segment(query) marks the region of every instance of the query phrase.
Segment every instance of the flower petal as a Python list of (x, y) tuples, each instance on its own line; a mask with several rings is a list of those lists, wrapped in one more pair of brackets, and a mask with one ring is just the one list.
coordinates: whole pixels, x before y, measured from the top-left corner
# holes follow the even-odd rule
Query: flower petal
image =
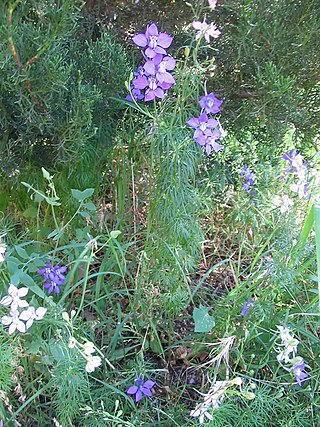
[(127, 390), (127, 394), (132, 395), (136, 394), (138, 390), (138, 387), (134, 385), (128, 388), (130, 389)]
[(135, 44), (140, 47), (146, 47), (148, 43), (147, 38), (145, 34), (136, 34), (132, 39)]

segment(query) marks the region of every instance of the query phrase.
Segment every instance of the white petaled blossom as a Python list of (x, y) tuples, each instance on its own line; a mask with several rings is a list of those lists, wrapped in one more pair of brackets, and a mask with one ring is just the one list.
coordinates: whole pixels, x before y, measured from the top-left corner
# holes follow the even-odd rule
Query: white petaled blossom
[(213, 408), (217, 411), (225, 398), (225, 392), (228, 387), (236, 385), (240, 386), (242, 383), (242, 379), (239, 377), (237, 377), (232, 380), (218, 381), (215, 382), (207, 394), (203, 395), (204, 401), (198, 404), (195, 409), (190, 412), (190, 416), (195, 417), (199, 417), (200, 424), (203, 424), (206, 418), (211, 421), (213, 420), (213, 416), (208, 411), (208, 409)]
[(205, 416), (208, 420), (212, 421), (213, 420), (213, 416), (208, 412), (209, 407), (203, 406), (202, 406), (197, 409), (193, 410), (190, 412), (190, 416), (195, 418), (198, 417), (199, 417), (199, 423), (202, 424), (203, 424), (205, 420)]
[(20, 315), (20, 319), (26, 321), (26, 329), (29, 329), (32, 325), (35, 319), (36, 320), (42, 320), (47, 311), (47, 309), (43, 307), (40, 307), (36, 309), (32, 306), (29, 306), (28, 309), (23, 311)]
[(204, 19), (204, 21), (203, 22), (197, 21), (193, 21), (192, 24), (193, 28), (197, 30), (198, 32), (196, 35), (196, 40), (197, 40), (202, 37), (204, 37), (207, 43), (210, 43), (210, 37), (217, 38), (218, 38), (221, 33), (219, 29), (218, 29), (214, 23), (207, 24)]
[(101, 358), (98, 356), (88, 356), (86, 357), (87, 363), (85, 368), (88, 373), (92, 373), (95, 369), (96, 368), (100, 366), (102, 362)]
[(26, 333), (26, 326), (24, 322), (19, 318), (19, 312), (17, 311), (10, 311), (10, 315), (8, 316), (3, 316), (1, 320), (1, 323), (6, 326), (9, 326), (8, 333), (10, 335), (14, 333), (17, 330), (22, 333)]
[(85, 354), (88, 356), (89, 356), (95, 352), (96, 351), (93, 343), (88, 341), (89, 342), (87, 342), (82, 346)]
[(216, 6), (217, 4), (217, 0), (208, 0), (209, 6), (209, 8), (213, 10)]
[(77, 342), (75, 338), (74, 337), (70, 337), (69, 340), (68, 346), (71, 350), (72, 349), (76, 346)]
[(281, 326), (276, 326), (279, 330), (280, 336), (282, 342), (281, 346), (285, 346), (284, 347), (279, 353), (277, 357), (277, 359), (280, 364), (283, 360), (285, 363), (289, 363), (291, 354), (294, 358), (297, 352), (297, 347), (299, 343), (299, 342), (292, 334), (289, 328)]
[(8, 290), (8, 295), (4, 297), (0, 300), (0, 304), (6, 306), (10, 306), (12, 312), (16, 312), (19, 307), (22, 308), (28, 307), (28, 305), (29, 305), (27, 301), (21, 299), (21, 298), (26, 296), (28, 292), (29, 288), (23, 287), (19, 289), (15, 286), (12, 284), (10, 284)]

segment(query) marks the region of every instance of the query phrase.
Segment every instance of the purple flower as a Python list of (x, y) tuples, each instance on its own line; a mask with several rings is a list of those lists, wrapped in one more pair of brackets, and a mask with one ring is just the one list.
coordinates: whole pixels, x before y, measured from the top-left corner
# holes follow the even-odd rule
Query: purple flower
[(216, 98), (213, 92), (212, 92), (207, 95), (202, 97), (201, 96), (199, 103), (202, 109), (204, 109), (206, 113), (208, 113), (215, 114), (220, 112), (220, 107), (223, 102), (223, 101)]
[[(218, 124), (217, 120), (213, 119), (209, 119), (207, 114), (203, 113), (197, 118), (195, 117), (188, 120), (187, 124), (193, 128), (196, 129), (193, 136), (196, 141), (202, 146), (206, 144), (206, 142), (207, 138), (213, 136), (212, 129), (217, 127), (219, 125)], [(220, 133), (219, 136), (220, 138)]]
[(249, 299), (245, 302), (247, 303), (243, 306), (241, 313), (241, 316), (246, 317), (248, 313), (250, 308), (254, 306), (255, 303)]
[(150, 75), (155, 76), (157, 80), (163, 89), (169, 89), (175, 82), (174, 78), (167, 70), (171, 71), (175, 68), (176, 62), (172, 57), (168, 56), (163, 57), (161, 54), (157, 54), (152, 60), (148, 60), (143, 67), (146, 73), (146, 75)]
[(147, 381), (143, 383), (143, 380), (137, 377), (135, 381), (137, 385), (130, 386), (126, 393), (129, 395), (135, 395), (135, 402), (139, 402), (142, 399), (143, 395), (144, 395), (148, 397), (152, 397), (152, 393), (151, 389), (155, 386), (155, 382), (148, 380)]
[[(212, 151), (217, 152), (221, 151), (223, 148), (223, 146), (217, 142), (217, 138), (218, 140), (220, 137), (220, 131), (217, 129), (215, 129), (209, 137), (205, 140), (203, 145), (204, 145), (207, 156), (209, 156), (210, 155)], [(200, 145), (202, 145), (201, 143), (197, 141)]]
[(308, 378), (308, 374), (305, 372), (305, 368), (306, 366), (303, 358), (299, 358), (296, 359), (300, 359), (298, 361), (293, 367), (294, 376), (300, 387), (302, 386), (302, 382), (307, 378)]
[(132, 86), (131, 87), (131, 94), (128, 94), (125, 99), (129, 101), (133, 101), (134, 98), (137, 101), (144, 99), (144, 95), (141, 91), (140, 89), (137, 89)]
[(250, 191), (255, 179), (255, 174), (249, 169), (248, 165), (244, 165), (244, 166), (241, 172), (240, 173), (246, 180), (243, 184), (242, 188), (246, 191)]
[(66, 276), (62, 273), (66, 273), (67, 267), (65, 266), (61, 266), (57, 265), (53, 267), (51, 263), (47, 262), (45, 268), (38, 270), (38, 274), (44, 275), (44, 288), (48, 289), (48, 294), (54, 293), (59, 294), (60, 292), (60, 286), (65, 282), (66, 278)]
[(166, 51), (165, 49), (169, 47), (172, 43), (173, 37), (165, 33), (159, 33), (158, 29), (156, 24), (153, 23), (147, 27), (145, 34), (141, 33), (134, 36), (133, 41), (136, 45), (143, 48), (146, 47), (145, 54), (148, 58), (154, 58), (157, 54), (161, 54), (166, 55)]
[(155, 76), (150, 75), (149, 77), (143, 76), (139, 77), (132, 82), (136, 89), (142, 90), (145, 89), (145, 93), (144, 100), (146, 101), (150, 101), (156, 98), (156, 97), (162, 99), (164, 96), (164, 91), (161, 86), (162, 86), (158, 81)]

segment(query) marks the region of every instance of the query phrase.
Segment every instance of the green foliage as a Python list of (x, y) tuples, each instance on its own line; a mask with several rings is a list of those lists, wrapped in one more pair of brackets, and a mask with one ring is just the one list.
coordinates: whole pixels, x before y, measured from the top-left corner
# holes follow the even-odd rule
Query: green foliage
[(15, 349), (13, 344), (7, 335), (3, 330), (0, 330), (0, 361), (1, 365), (0, 376), (0, 390), (4, 392), (4, 393), (8, 393), (13, 385), (14, 385), (13, 376), (16, 371), (17, 359), (17, 349)]

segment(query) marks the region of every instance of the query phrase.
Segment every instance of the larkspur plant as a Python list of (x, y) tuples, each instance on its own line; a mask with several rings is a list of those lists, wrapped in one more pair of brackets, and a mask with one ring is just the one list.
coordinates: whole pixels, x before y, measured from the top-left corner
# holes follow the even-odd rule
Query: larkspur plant
[(144, 100), (146, 102), (154, 100), (156, 98), (163, 99), (166, 91), (170, 89), (173, 84), (175, 84), (175, 80), (170, 71), (173, 71), (176, 65), (176, 60), (167, 54), (166, 50), (172, 43), (173, 37), (165, 33), (159, 33), (157, 25), (152, 22), (147, 28), (145, 33), (138, 34), (133, 37), (133, 41), (138, 47), (146, 49), (142, 52), (145, 59), (145, 63), (139, 67), (137, 72), (134, 73), (135, 78), (131, 84), (131, 92), (125, 99), (132, 101), (133, 97), (137, 101)]
[(255, 302), (249, 299), (246, 302), (246, 303), (243, 307), (241, 311), (241, 316), (246, 317), (248, 314), (250, 310), (250, 308), (252, 308), (255, 304)]
[(66, 266), (62, 266), (56, 265), (57, 266), (52, 266), (50, 262), (47, 262), (44, 268), (38, 270), (38, 274), (39, 274), (44, 276), (44, 288), (48, 289), (48, 294), (51, 294), (53, 292), (57, 294), (61, 293), (60, 289), (60, 285), (61, 287), (64, 283), (66, 278), (64, 274), (67, 270)]
[(202, 109), (201, 113), (199, 117), (194, 117), (188, 120), (187, 123), (190, 127), (194, 128), (195, 130), (193, 137), (196, 142), (202, 147), (203, 146), (208, 157), (212, 151), (217, 153), (223, 149), (222, 145), (217, 141), (220, 139), (221, 135), (219, 128), (218, 129), (219, 123), (217, 119), (209, 118), (208, 114), (216, 114), (220, 112), (220, 107), (223, 101), (219, 99), (212, 92), (200, 98), (199, 103)]

